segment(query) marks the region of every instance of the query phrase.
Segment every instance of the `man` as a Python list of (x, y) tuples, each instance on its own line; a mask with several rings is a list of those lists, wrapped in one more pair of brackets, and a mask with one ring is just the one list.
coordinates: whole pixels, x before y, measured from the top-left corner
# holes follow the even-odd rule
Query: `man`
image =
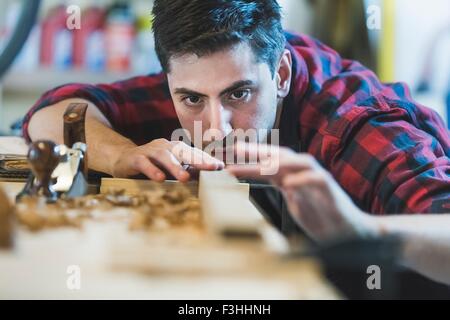
[[(190, 145), (170, 140), (172, 132), (181, 126), (194, 136), (194, 121), (201, 121), (202, 132), (213, 130), (220, 133), (211, 139), (219, 140), (229, 135), (236, 129), (279, 129), (280, 145), (295, 152), (313, 173), (327, 172), (326, 179), (334, 182), (338, 202), (347, 201), (346, 193), (360, 210), (374, 214), (399, 213), (449, 213), (450, 179), (450, 138), (441, 119), (432, 111), (415, 103), (404, 84), (381, 84), (375, 74), (357, 62), (343, 59), (333, 50), (311, 37), (286, 33), (282, 30), (280, 8), (275, 0), (156, 0), (153, 11), (156, 48), (164, 73), (137, 77), (116, 83), (98, 85), (68, 84), (46, 92), (25, 117), (23, 134), (28, 140), (47, 139), (63, 142), (62, 115), (69, 102), (89, 102), (86, 129), (91, 168), (118, 177), (127, 177), (142, 173), (152, 180), (163, 181), (169, 174), (183, 182), (191, 177), (182, 165), (189, 164), (201, 170), (216, 170), (224, 167), (224, 163)], [(192, 152), (201, 160), (192, 164)], [(235, 174), (253, 174), (244, 170)]]

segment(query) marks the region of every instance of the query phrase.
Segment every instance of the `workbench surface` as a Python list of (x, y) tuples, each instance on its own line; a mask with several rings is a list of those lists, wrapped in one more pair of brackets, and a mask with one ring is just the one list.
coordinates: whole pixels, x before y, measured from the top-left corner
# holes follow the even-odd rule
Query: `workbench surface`
[[(205, 245), (203, 254), (198, 252), (192, 258), (192, 250), (178, 252), (198, 261), (204, 259), (207, 265), (202, 273), (190, 272), (189, 268), (196, 268), (195, 261), (187, 263), (188, 267), (174, 264), (180, 262), (169, 257), (176, 253), (177, 248), (170, 248), (166, 260), (162, 261), (164, 245), (158, 248), (153, 239), (163, 239), (164, 235), (130, 232), (125, 222), (117, 218), (110, 221), (86, 221), (81, 230), (74, 228), (62, 228), (47, 230), (36, 233), (20, 228), (16, 231), (14, 251), (0, 251), (0, 298), (21, 298), (104, 299), (108, 298), (133, 299), (331, 299), (339, 297), (335, 290), (322, 276), (318, 264), (310, 259), (272, 266), (261, 272), (261, 265), (252, 265), (251, 261), (247, 261), (250, 272), (228, 272), (217, 267), (215, 260), (224, 258), (228, 254), (231, 259), (241, 257), (226, 248), (216, 251), (214, 246)], [(73, 272), (72, 265), (79, 267), (81, 272), (81, 290), (69, 290), (67, 284)], [(22, 187), (21, 183), (0, 182), (0, 186), (12, 198)], [(185, 231), (173, 236), (173, 239), (188, 237), (190, 233)], [(165, 264), (168, 268), (165, 272), (159, 268)]]
[[(176, 229), (162, 232), (129, 231), (126, 208), (118, 208), (97, 219), (89, 219), (83, 222), (82, 228), (63, 227), (33, 232), (21, 226), (16, 226), (13, 251), (0, 250), (0, 299), (142, 299), (333, 299), (340, 298), (339, 294), (322, 275), (320, 265), (313, 259), (286, 260), (263, 248), (263, 244), (245, 240), (227, 240), (185, 228)], [(0, 187), (13, 202), (15, 196), (23, 187), (23, 183), (0, 181)], [(80, 289), (73, 288), (74, 279), (79, 279)], [(80, 278), (74, 278), (80, 270)]]

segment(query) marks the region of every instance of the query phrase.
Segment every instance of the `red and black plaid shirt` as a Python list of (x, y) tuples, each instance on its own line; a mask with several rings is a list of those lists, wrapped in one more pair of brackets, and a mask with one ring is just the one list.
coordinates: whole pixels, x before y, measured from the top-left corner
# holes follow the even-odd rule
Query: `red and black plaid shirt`
[[(435, 112), (412, 101), (408, 88), (403, 84), (381, 84), (374, 73), (357, 62), (343, 59), (333, 50), (313, 38), (303, 35), (286, 34), (288, 41), (287, 47), (293, 54), (293, 80), (290, 94), (284, 101), (280, 130), (281, 144), (299, 151), (311, 153), (324, 167), (328, 169), (361, 209), (373, 213), (433, 213), (450, 212), (450, 140), (449, 133), (441, 119)], [(25, 116), (23, 130), (24, 137), (29, 141), (28, 123), (33, 113), (40, 109), (68, 98), (79, 97), (93, 102), (109, 120), (115, 130), (140, 145), (160, 137), (170, 139), (173, 130), (180, 127), (169, 92), (166, 78), (164, 74), (137, 77), (111, 84), (90, 85), (86, 84), (69, 84), (58, 87), (44, 94)]]

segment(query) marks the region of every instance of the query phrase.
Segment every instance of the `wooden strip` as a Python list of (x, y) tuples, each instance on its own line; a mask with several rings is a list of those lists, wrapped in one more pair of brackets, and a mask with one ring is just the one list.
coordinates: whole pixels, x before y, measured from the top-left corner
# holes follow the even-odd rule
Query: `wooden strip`
[[(141, 191), (150, 190), (157, 188), (170, 188), (181, 183), (177, 181), (172, 181), (168, 180), (162, 183), (156, 182), (150, 180), (134, 179), (108, 178), (102, 178), (101, 180), (100, 193), (104, 194), (109, 192), (113, 190), (121, 189), (125, 190), (125, 194), (131, 195), (135, 195)], [(183, 184), (185, 186), (190, 190), (193, 196), (198, 197), (198, 188), (199, 184), (195, 181), (191, 181)], [(245, 183), (239, 183), (236, 187), (244, 192), (249, 193), (249, 184)]]
[(85, 130), (85, 115), (88, 107), (87, 103), (70, 103), (65, 112), (63, 117), (64, 123), (64, 143), (68, 148), (72, 148), (74, 143), (79, 142), (86, 143)]
[[(170, 188), (180, 183), (176, 181), (166, 181), (163, 183), (161, 183), (149, 180), (133, 179), (109, 178), (101, 178), (100, 194), (105, 194), (112, 191), (120, 189), (124, 190), (126, 195), (135, 195), (142, 191), (153, 190), (159, 188)], [(193, 196), (197, 196), (198, 188), (198, 182), (189, 182), (184, 184), (190, 191)]]
[[(64, 126), (64, 144), (69, 148), (73, 148), (75, 143), (82, 143), (86, 144), (85, 121), (86, 114), (88, 106), (88, 103), (71, 103), (67, 108), (63, 116)], [(87, 180), (88, 174), (88, 153), (84, 149), (83, 156), (81, 166), (81, 170), (86, 178)]]

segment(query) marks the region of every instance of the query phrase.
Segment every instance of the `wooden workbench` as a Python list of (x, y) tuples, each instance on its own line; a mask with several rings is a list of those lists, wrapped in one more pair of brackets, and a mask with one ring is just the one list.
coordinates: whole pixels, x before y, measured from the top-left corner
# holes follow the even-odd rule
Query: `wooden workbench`
[[(0, 299), (14, 299), (18, 298), (33, 299), (175, 299), (333, 299), (341, 297), (322, 275), (320, 265), (312, 259), (290, 260), (281, 258), (276, 250), (272, 251), (261, 241), (228, 239), (187, 229), (178, 229), (161, 232), (129, 231), (126, 208), (118, 208), (106, 218), (92, 219), (85, 221), (81, 230), (67, 227), (41, 231), (36, 233), (29, 231), (22, 227), (16, 227), (14, 250), (0, 252)], [(71, 291), (66, 284), (71, 279), (70, 266), (77, 266), (81, 272), (81, 289)], [(22, 183), (0, 182), (0, 186), (12, 200), (23, 187)]]

